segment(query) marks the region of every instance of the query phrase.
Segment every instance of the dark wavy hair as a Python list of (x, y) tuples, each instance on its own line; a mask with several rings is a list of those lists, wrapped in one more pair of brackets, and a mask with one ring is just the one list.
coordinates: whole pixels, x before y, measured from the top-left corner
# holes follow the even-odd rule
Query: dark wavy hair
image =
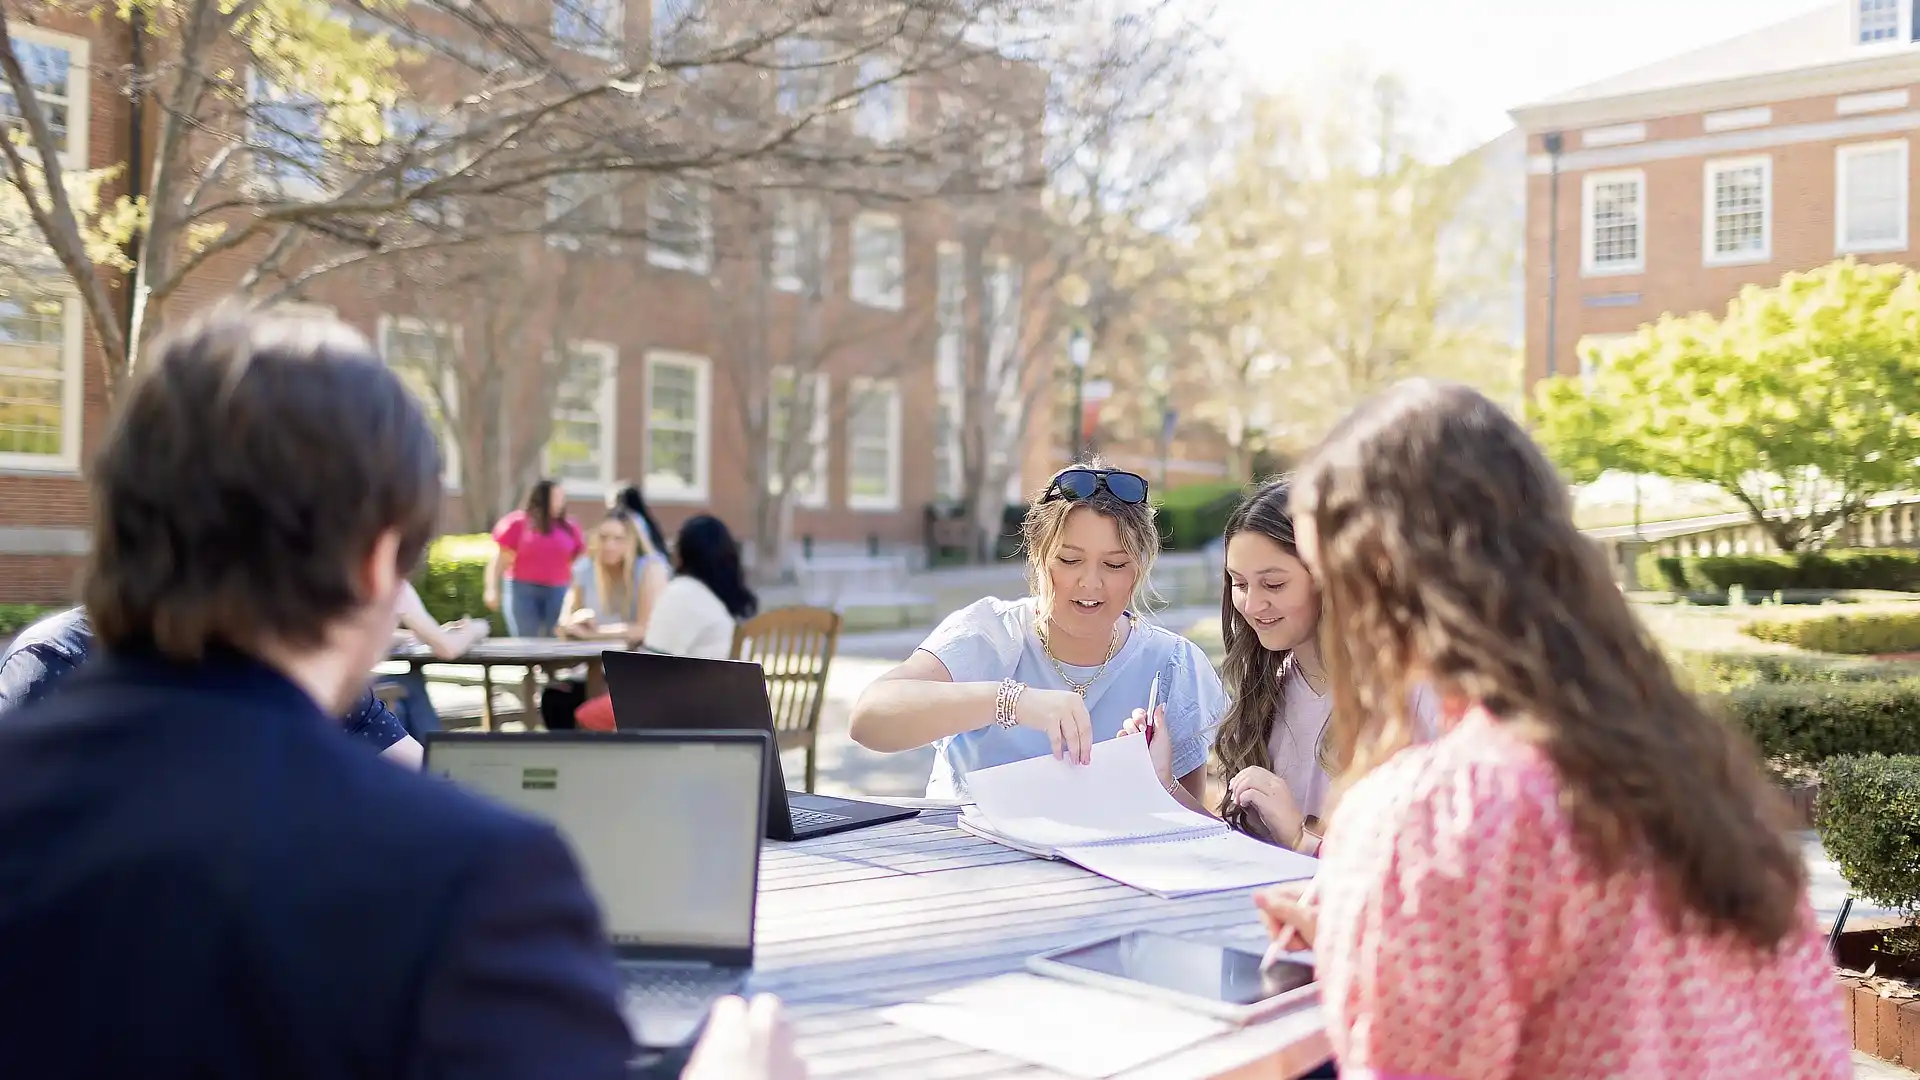
[(524, 511), (536, 532), (543, 534), (551, 533), (556, 524), (565, 524), (568, 520), (568, 514), (564, 507), (556, 516), (552, 511), (552, 493), (559, 483), (555, 479), (542, 477), (530, 487), (523, 506)]
[(745, 582), (737, 542), (723, 521), (710, 515), (698, 515), (687, 520), (679, 530), (674, 551), (675, 564), (678, 572), (694, 578), (707, 586), (737, 621), (751, 618), (758, 610), (758, 598)]
[(1665, 917), (1675, 930), (1699, 930), (1766, 950), (1786, 939), (1798, 925), (1807, 875), (1778, 796), (1749, 742), (1682, 687), (1614, 582), (1601, 549), (1576, 529), (1567, 486), (1519, 424), (1492, 401), (1466, 386), (1417, 380), (1399, 384), (1346, 417), (1295, 475), (1294, 514), (1313, 521), (1334, 703), (1329, 742), (1339, 793), (1410, 741), (1408, 674), (1418, 672), (1448, 697), (1472, 701), (1551, 760), (1581, 858), (1602, 877), (1643, 870), (1660, 882)]
[(606, 504), (608, 511), (621, 511), (635, 518), (644, 530), (647, 538), (654, 551), (665, 557), (669, 550), (665, 535), (649, 507), (639, 486), (623, 480), (607, 495)]
[[(1284, 698), (1281, 679), (1292, 653), (1268, 650), (1233, 603), (1231, 578), (1223, 569), (1220, 617), (1225, 654), (1222, 670), (1232, 701), (1218, 732), (1215, 750), (1223, 779), (1230, 779), (1248, 767), (1273, 768), (1268, 745)], [(1290, 481), (1285, 476), (1268, 481), (1241, 502), (1227, 521), (1222, 543), (1230, 543), (1237, 534), (1258, 533), (1297, 559), (1293, 519), (1289, 511)], [(1217, 813), (1235, 829), (1266, 837), (1257, 815), (1248, 815), (1224, 793)], [(1324, 760), (1324, 744), (1315, 751)]]

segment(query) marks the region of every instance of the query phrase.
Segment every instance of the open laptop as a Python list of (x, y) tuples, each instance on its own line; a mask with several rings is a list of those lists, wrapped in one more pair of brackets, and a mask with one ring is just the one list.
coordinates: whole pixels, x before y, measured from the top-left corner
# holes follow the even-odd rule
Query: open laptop
[(571, 847), (596, 900), (626, 986), (625, 1012), (637, 1045), (650, 1051), (682, 1047), (697, 1035), (713, 1002), (743, 987), (753, 962), (755, 908), (768, 763), (777, 760), (771, 736), (763, 732), (651, 731), (528, 733), (434, 732), (426, 744), (425, 770), (555, 825)]
[[(608, 651), (603, 655), (604, 669), (618, 730), (676, 729), (687, 728), (774, 732), (764, 672), (759, 663), (686, 657), (657, 653)], [(768, 777), (766, 837), (780, 841), (800, 840), (913, 817), (916, 809), (788, 791), (777, 751)]]

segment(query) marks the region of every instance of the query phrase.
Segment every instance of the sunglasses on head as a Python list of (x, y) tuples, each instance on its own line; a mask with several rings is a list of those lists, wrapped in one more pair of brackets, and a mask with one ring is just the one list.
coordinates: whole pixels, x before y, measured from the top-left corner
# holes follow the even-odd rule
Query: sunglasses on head
[(1090, 499), (1103, 489), (1124, 504), (1140, 504), (1147, 500), (1148, 482), (1137, 474), (1117, 470), (1076, 468), (1064, 471), (1053, 478), (1042, 501), (1064, 500), (1077, 502)]

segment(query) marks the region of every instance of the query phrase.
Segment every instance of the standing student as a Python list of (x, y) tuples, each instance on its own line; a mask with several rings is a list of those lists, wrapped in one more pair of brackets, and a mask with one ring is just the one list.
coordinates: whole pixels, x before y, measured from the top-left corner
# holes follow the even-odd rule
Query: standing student
[(567, 496), (559, 482), (545, 477), (531, 486), (523, 507), (502, 517), (491, 533), (498, 547), (486, 570), (485, 602), (490, 610), (501, 610), (503, 597), (501, 582), (504, 578), (504, 612), (510, 635), (517, 637), (553, 637), (571, 580), (573, 563), (585, 550), (585, 540), (578, 526), (567, 515)]
[[(1806, 871), (1781, 802), (1745, 739), (1683, 688), (1615, 585), (1601, 552), (1575, 527), (1566, 485), (1517, 422), (1491, 401), (1465, 386), (1418, 381), (1401, 384), (1348, 416), (1301, 468), (1294, 493), (1298, 550), (1327, 597), (1334, 707), (1328, 747), (1338, 777), (1320, 873), (1311, 886), (1278, 886), (1257, 897), (1278, 946), (1314, 949), (1331, 1040), (1343, 1073), (1456, 1080), (1592, 1080), (1632, 1076), (1841, 1080), (1853, 1074), (1841, 1001), (1808, 900)], [(1440, 738), (1413, 747), (1407, 690), (1416, 679), (1432, 683), (1443, 704)]]
[(1095, 742), (1118, 736), (1129, 717), (1148, 703), (1153, 680), (1159, 676), (1166, 721), (1164, 786), (1184, 805), (1203, 813), (1205, 767), (1213, 730), (1225, 705), (1218, 677), (1203, 653), (1187, 639), (1137, 617), (1160, 543), (1144, 477), (1093, 462), (1057, 472), (1029, 505), (1023, 525), (1030, 595), (1017, 600), (984, 599), (950, 615), (908, 659), (863, 690), (851, 713), (851, 736), (865, 748), (891, 753), (933, 744), (937, 751), (926, 794), (933, 798), (964, 798), (969, 771), (1048, 754), (1086, 763)]

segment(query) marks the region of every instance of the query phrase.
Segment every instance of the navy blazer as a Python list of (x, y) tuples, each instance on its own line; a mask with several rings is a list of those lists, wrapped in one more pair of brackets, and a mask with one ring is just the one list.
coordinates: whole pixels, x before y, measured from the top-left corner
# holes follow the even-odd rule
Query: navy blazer
[(597, 910), (568, 849), (553, 828), (367, 754), (299, 688), (271, 669), (231, 654), (189, 667), (129, 653), (101, 655), (63, 682), (62, 692), (17, 712), (0, 729), (0, 1073), (25, 1077), (244, 1080), (320, 1078), (610, 1078), (624, 1075), (633, 1044), (618, 1006), (619, 983)]

